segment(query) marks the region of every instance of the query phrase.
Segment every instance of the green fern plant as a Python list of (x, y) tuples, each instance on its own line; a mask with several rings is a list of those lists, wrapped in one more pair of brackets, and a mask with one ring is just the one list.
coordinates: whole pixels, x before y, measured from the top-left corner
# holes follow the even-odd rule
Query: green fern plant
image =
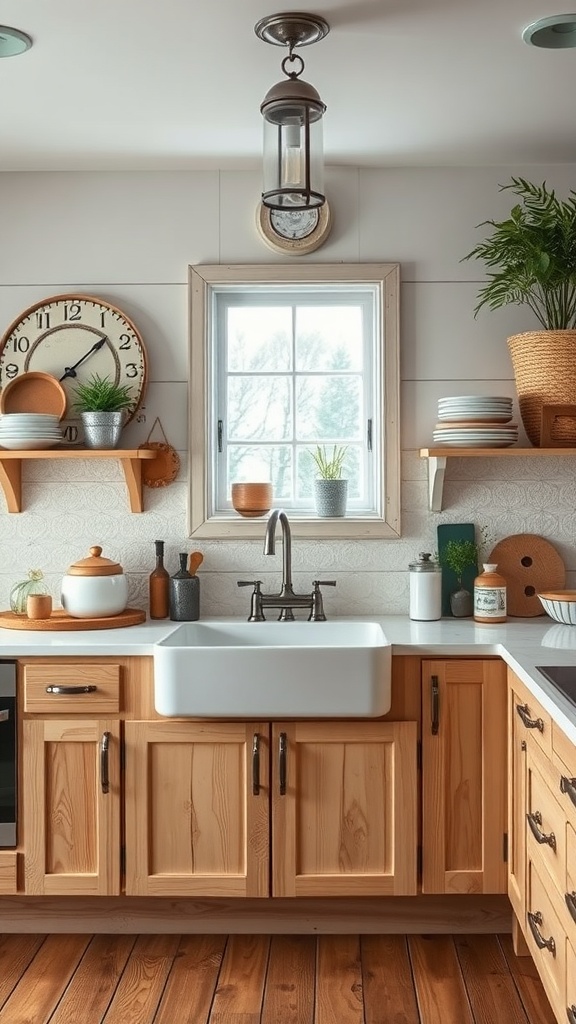
[(333, 480), (340, 479), (348, 446), (340, 446), (334, 445), (331, 456), (328, 454), (325, 446), (317, 445), (315, 450), (308, 451), (315, 463), (319, 478), (327, 480)]
[(94, 374), (87, 382), (79, 384), (75, 390), (75, 397), (74, 408), (81, 412), (120, 411), (128, 408), (132, 404), (131, 388), (126, 385), (117, 385), (108, 377), (104, 377)]
[(554, 190), (548, 188), (545, 181), (539, 186), (519, 177), (512, 177), (511, 183), (499, 187), (501, 191), (509, 190), (521, 200), (512, 209), (508, 218), (502, 221), (486, 220), (476, 227), (491, 226), (494, 232), (462, 259), (482, 259), (488, 269), (488, 282), (479, 291), (474, 316), (485, 306), (494, 310), (509, 304), (527, 305), (545, 330), (573, 329), (576, 325), (576, 191), (570, 190), (567, 200), (558, 199)]

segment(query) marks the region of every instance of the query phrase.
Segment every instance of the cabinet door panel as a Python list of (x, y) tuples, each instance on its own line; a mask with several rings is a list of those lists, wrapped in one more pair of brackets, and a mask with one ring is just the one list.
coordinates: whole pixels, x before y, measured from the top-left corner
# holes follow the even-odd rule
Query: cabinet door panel
[[(25, 842), (25, 889), (28, 894), (57, 895), (114, 895), (120, 892), (120, 786), (119, 772), (120, 728), (118, 721), (98, 719), (86, 721), (32, 720), (23, 722), (23, 795)], [(108, 787), (106, 791), (102, 760), (102, 739), (106, 732), (109, 738), (107, 759)]]
[[(223, 723), (159, 722), (127, 722), (125, 728), (126, 756), (126, 893), (132, 895), (268, 896), (269, 829), (268, 788), (269, 755), (268, 726), (261, 723)], [(259, 777), (258, 793), (253, 792), (254, 738), (258, 745)]]
[(526, 838), (526, 805), (527, 753), (526, 730), (516, 711), (517, 704), (522, 705), (522, 700), (514, 686), (514, 676), (508, 672), (509, 683), (508, 690), (508, 860), (508, 894), (517, 919), (523, 925), (525, 914)]
[(446, 661), (423, 661), (423, 865), (422, 892), (501, 893), (507, 891), (506, 865), (504, 859), (504, 836), (506, 828), (506, 671), (503, 662), (453, 659)]
[[(273, 724), (272, 826), (273, 886), (274, 896), (411, 894), (416, 892), (417, 804), (417, 722), (306, 723)], [(286, 754), (286, 792), (280, 792), (280, 783), (283, 736)]]

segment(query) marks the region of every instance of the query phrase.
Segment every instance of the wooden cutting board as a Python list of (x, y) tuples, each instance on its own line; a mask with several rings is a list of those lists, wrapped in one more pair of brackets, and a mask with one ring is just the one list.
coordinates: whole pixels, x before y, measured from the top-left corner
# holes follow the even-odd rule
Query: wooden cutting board
[(544, 610), (537, 596), (539, 592), (565, 588), (566, 572), (562, 558), (554, 546), (542, 536), (530, 534), (517, 534), (503, 539), (494, 548), (486, 561), (497, 564), (499, 573), (507, 580), (507, 611), (510, 616), (531, 617), (545, 615)]
[(0, 611), (0, 628), (40, 631), (71, 631), (118, 628), (139, 624), (147, 620), (145, 611), (127, 608), (116, 616), (85, 618), (81, 619), (73, 617), (61, 609), (54, 610), (49, 619), (35, 620), (29, 619), (25, 616), (16, 614), (10, 611)]

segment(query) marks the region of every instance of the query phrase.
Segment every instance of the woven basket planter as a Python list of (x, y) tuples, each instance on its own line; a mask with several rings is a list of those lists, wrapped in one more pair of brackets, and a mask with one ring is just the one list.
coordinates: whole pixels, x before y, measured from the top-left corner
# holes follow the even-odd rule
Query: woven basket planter
[[(576, 404), (576, 330), (545, 331), (527, 332), (509, 337), (508, 342), (515, 378), (521, 416), (527, 436), (535, 448), (540, 446), (541, 413), (543, 405), (553, 405)], [(554, 435), (560, 445), (576, 445), (576, 419), (563, 417), (555, 420)]]

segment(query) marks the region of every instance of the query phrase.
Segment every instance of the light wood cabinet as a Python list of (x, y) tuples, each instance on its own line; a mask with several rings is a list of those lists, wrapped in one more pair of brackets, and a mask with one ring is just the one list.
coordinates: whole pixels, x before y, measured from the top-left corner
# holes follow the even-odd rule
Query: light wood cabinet
[(272, 724), (272, 784), (269, 776), (270, 726), (264, 723), (127, 722), (126, 729), (126, 891), (127, 895), (302, 896), (403, 894), (416, 892), (417, 800), (416, 754), (417, 726), (415, 722), (293, 722)]
[(120, 723), (114, 719), (25, 720), (23, 727), (22, 798), (25, 840), (25, 890), (28, 895), (93, 895), (116, 894), (120, 893)]
[(529, 710), (526, 711), (524, 695), (513, 673), (509, 672), (507, 725), (508, 730), (508, 895), (518, 922), (523, 920), (525, 912), (526, 878), (526, 829), (525, 825), (526, 805), (527, 759), (526, 726), (521, 713), (529, 716)]
[(264, 723), (202, 723), (182, 721), (137, 721), (125, 723), (126, 857), (126, 895), (267, 896), (268, 892), (269, 834), (269, 728)]
[(17, 893), (17, 853), (13, 851), (0, 851), (0, 895), (11, 895)]
[(505, 893), (507, 885), (505, 855), (506, 809), (506, 667), (499, 659), (449, 659), (422, 661), (423, 704), (422, 709), (422, 889), (423, 893)]

